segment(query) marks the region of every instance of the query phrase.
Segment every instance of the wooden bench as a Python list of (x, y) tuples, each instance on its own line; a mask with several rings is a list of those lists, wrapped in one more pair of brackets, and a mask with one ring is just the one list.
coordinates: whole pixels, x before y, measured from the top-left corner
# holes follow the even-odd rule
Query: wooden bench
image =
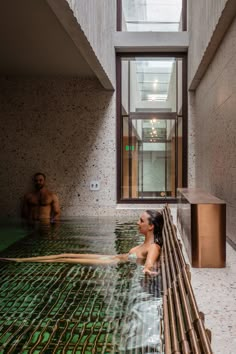
[(190, 281), (190, 274), (189, 267), (185, 262), (181, 247), (180, 241), (177, 237), (176, 226), (174, 225), (169, 207), (165, 206), (163, 213), (164, 220), (163, 237), (163, 248), (161, 256), (161, 267), (163, 287), (163, 302), (164, 324), (164, 340), (165, 354), (169, 354), (173, 353), (177, 354), (184, 353), (209, 354), (213, 353), (210, 343), (211, 335), (210, 331), (204, 328), (204, 315), (199, 311)]

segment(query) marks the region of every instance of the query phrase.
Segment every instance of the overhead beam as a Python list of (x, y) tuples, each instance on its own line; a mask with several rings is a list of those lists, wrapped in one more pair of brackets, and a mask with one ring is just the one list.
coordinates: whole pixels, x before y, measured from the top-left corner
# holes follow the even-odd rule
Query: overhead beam
[(214, 56), (228, 29), (234, 19), (236, 15), (236, 0), (228, 0), (216, 26), (211, 38), (206, 48), (199, 65), (197, 70), (189, 85), (189, 90), (193, 91), (197, 88), (209, 65), (212, 61)]
[(114, 86), (106, 73), (90, 43), (73, 13), (67, 1), (65, 0), (46, 0), (49, 5), (68, 34), (81, 54), (92, 70), (104, 88), (108, 90), (114, 90)]
[(187, 32), (128, 32), (116, 32), (114, 39), (114, 43), (116, 52), (187, 52), (188, 48), (189, 41), (189, 37)]

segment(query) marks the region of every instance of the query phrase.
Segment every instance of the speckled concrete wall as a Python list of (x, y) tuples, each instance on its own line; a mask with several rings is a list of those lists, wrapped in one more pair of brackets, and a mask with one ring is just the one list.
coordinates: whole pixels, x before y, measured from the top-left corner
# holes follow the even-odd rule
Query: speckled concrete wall
[(205, 189), (227, 202), (227, 235), (236, 242), (236, 156), (236, 120), (235, 116), (236, 108), (236, 19), (235, 19), (216, 54), (214, 59), (196, 91), (194, 104), (195, 108), (195, 123), (196, 178), (196, 185)]
[(193, 188), (195, 187), (196, 179), (195, 161), (196, 157), (195, 144), (195, 128), (196, 130), (195, 123), (196, 119), (195, 104), (195, 93), (191, 92), (189, 92), (188, 97), (188, 186), (189, 188)]
[[(116, 199), (116, 151), (115, 96), (113, 92), (105, 91), (97, 80), (57, 79), (40, 79), (0, 78), (0, 118), (2, 127), (0, 132), (1, 144), (0, 156), (1, 160), (0, 179), (0, 216), (7, 215), (19, 215), (20, 200), (23, 194), (31, 188), (31, 176), (39, 170), (47, 174), (48, 186), (59, 195), (63, 216), (114, 214)], [(90, 180), (98, 180), (100, 184), (100, 191), (89, 191)]]

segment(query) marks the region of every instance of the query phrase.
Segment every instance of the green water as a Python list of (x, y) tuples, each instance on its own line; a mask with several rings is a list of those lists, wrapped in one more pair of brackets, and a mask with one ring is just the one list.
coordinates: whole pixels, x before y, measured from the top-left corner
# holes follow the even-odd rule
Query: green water
[[(97, 353), (162, 353), (161, 323), (162, 307), (160, 292), (160, 277), (145, 277), (142, 272), (142, 265), (129, 262), (104, 266), (61, 264), (63, 263), (22, 263), (0, 262), (0, 353)], [(142, 241), (142, 237), (138, 234), (134, 223), (110, 219), (109, 220), (84, 219), (66, 221), (50, 227), (37, 227), (35, 231), (1, 252), (1, 257), (16, 257), (63, 253), (95, 253), (108, 254), (125, 253), (132, 247)]]
[(10, 220), (8, 221), (4, 220), (0, 220), (0, 251), (4, 250), (5, 249), (19, 240), (26, 236), (30, 231), (30, 229), (23, 226), (20, 220)]

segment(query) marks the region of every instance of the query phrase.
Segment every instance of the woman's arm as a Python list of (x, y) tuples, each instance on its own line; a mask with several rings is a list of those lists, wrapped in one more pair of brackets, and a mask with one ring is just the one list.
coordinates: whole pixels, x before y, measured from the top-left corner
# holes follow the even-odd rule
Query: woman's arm
[(0, 258), (0, 260), (12, 261), (19, 262), (56, 262), (84, 264), (111, 264), (116, 263), (120, 261), (122, 261), (126, 262), (128, 259), (128, 254), (109, 255), (95, 254), (76, 254), (66, 253), (64, 254), (51, 255), (21, 258)]
[(144, 267), (144, 273), (146, 274), (150, 274), (150, 275), (154, 274), (158, 274), (159, 273), (153, 270), (154, 266), (160, 255), (161, 251), (161, 247), (157, 244), (153, 243), (150, 247), (148, 251), (147, 257), (146, 260)]

